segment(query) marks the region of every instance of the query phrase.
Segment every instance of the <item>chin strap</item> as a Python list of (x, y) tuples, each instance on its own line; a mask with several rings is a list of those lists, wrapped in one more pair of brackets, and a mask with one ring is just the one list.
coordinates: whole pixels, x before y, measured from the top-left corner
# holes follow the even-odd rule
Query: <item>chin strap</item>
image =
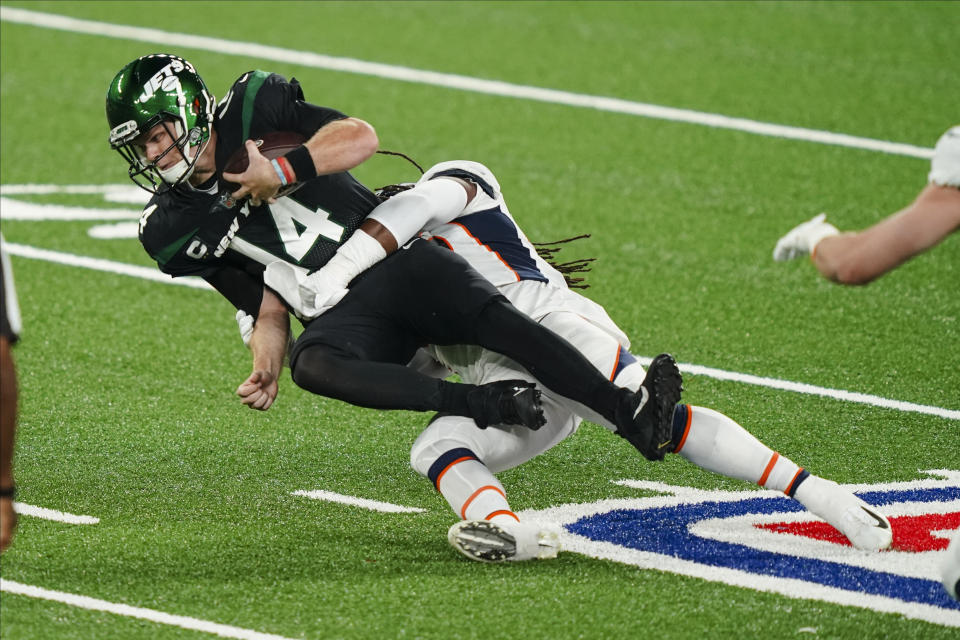
[[(198, 140), (202, 135), (201, 129), (197, 127), (192, 128), (185, 136), (183, 132), (183, 124), (178, 121), (174, 121), (176, 136), (174, 145), (181, 154), (181, 160), (171, 167), (165, 170), (155, 169), (165, 183), (172, 186), (182, 183), (190, 178), (195, 168), (196, 164), (209, 142), (209, 137), (203, 141)], [(184, 145), (180, 148), (179, 141), (185, 137)], [(191, 147), (196, 150), (191, 158), (190, 154)], [(196, 140), (191, 144), (191, 138)]]

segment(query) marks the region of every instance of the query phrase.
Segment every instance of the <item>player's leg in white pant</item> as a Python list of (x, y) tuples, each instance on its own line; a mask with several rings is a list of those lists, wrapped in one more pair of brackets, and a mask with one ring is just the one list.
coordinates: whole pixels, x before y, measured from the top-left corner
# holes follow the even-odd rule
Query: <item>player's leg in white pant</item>
[(580, 422), (552, 398), (545, 396), (543, 404), (547, 424), (536, 431), (521, 427), (489, 427), (481, 431), (468, 419), (458, 416), (442, 416), (433, 421), (419, 436), (411, 449), (411, 465), (415, 470), (429, 479), (463, 522), (455, 524), (448, 533), (448, 539), (457, 550), (472, 559), (484, 561), (519, 560), (556, 557), (558, 549), (556, 530), (531, 522), (521, 522), (509, 505), (504, 489), (493, 473), (515, 467), (547, 450), (575, 431)]
[[(883, 549), (890, 545), (892, 538), (889, 522), (879, 511), (835, 483), (812, 475), (787, 458), (770, 449), (730, 418), (710, 409), (679, 405), (675, 417), (675, 451), (698, 466), (720, 474), (758, 484), (763, 487), (783, 492), (799, 501), (806, 508), (838, 529), (857, 547), (863, 549)], [(552, 313), (543, 318), (541, 322), (570, 340), (602, 371), (610, 375), (616, 384), (637, 391), (644, 377), (644, 371), (631, 354), (611, 335), (581, 317), (568, 313)], [(614, 431), (612, 426), (575, 403), (569, 403), (571, 410)]]
[(846, 536), (856, 548), (869, 550), (887, 549), (893, 539), (889, 523), (879, 511), (834, 482), (816, 476), (801, 468), (792, 461), (769, 448), (729, 417), (710, 409), (688, 405), (679, 405), (675, 416), (674, 431), (675, 452), (696, 465), (719, 474), (755, 483), (764, 488), (780, 491), (796, 499), (810, 511), (828, 522)]
[[(618, 385), (636, 392), (644, 379), (645, 372), (634, 356), (608, 331), (604, 330), (600, 325), (578, 314), (569, 312), (554, 312), (546, 315), (540, 319), (540, 323), (571, 342), (600, 372)], [(589, 421), (603, 426), (616, 433), (616, 427), (605, 419), (583, 405), (564, 398), (557, 398), (572, 412)]]

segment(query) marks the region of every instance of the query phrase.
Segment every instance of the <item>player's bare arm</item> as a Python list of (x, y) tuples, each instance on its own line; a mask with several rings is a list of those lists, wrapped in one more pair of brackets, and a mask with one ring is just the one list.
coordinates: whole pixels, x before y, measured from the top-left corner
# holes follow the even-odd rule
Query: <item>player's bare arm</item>
[[(317, 176), (347, 171), (361, 164), (376, 152), (379, 142), (376, 132), (370, 124), (360, 119), (349, 117), (326, 124), (303, 144), (313, 165), (303, 164), (305, 157), (298, 161), (291, 162), (286, 166), (291, 172), (292, 181), (301, 181)], [(232, 194), (234, 198), (240, 199), (248, 196), (255, 207), (263, 201), (270, 203), (275, 202), (275, 197), (283, 183), (272, 162), (262, 155), (253, 140), (246, 140), (245, 145), (248, 153), (249, 163), (247, 170), (240, 174), (223, 173), (224, 180), (240, 184), (241, 188)], [(302, 175), (312, 170), (314, 175)]]
[(289, 316), (286, 308), (277, 296), (265, 287), (263, 298), (250, 341), (250, 348), (253, 354), (253, 372), (237, 389), (237, 395), (241, 397), (241, 401), (252, 409), (267, 410), (273, 403), (278, 393), (278, 381), (287, 348), (289, 335)]
[(857, 285), (866, 284), (934, 246), (960, 227), (960, 189), (930, 183), (926, 186), (911, 205), (861, 232), (826, 237), (816, 244), (812, 257), (815, 266), (823, 275), (834, 282)]
[(960, 126), (955, 126), (943, 134), (935, 146), (927, 184), (911, 204), (863, 231), (840, 234), (838, 229), (827, 221), (823, 213), (795, 227), (778, 240), (773, 252), (774, 260), (785, 261), (809, 255), (814, 265), (823, 276), (834, 282), (850, 285), (866, 284), (894, 269), (915, 256), (933, 247), (960, 227)]

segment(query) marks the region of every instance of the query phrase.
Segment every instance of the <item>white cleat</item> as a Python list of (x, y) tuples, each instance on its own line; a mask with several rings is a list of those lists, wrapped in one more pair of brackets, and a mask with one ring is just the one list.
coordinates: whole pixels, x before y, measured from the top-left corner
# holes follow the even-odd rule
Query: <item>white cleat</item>
[(811, 475), (798, 488), (794, 497), (810, 511), (821, 518), (844, 534), (856, 549), (878, 551), (889, 548), (892, 542), (892, 531), (889, 521), (874, 507), (868, 504), (845, 488), (832, 481)]
[(559, 550), (559, 537), (556, 531), (531, 522), (505, 523), (497, 523), (485, 520), (465, 520), (455, 524), (448, 530), (448, 540), (453, 547), (470, 559), (483, 562), (497, 562), (555, 558)]

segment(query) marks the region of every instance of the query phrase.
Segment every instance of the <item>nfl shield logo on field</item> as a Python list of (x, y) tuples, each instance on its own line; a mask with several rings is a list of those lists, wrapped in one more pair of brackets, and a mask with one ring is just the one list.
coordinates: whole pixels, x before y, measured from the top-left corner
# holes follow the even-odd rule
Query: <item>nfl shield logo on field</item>
[(893, 613), (942, 625), (960, 627), (960, 604), (949, 595), (942, 584), (942, 570), (951, 536), (960, 528), (960, 470), (934, 470), (921, 472), (929, 477), (915, 481), (868, 485), (847, 485), (865, 501), (878, 507), (889, 518), (894, 535), (891, 549), (880, 553), (855, 550), (842, 534), (781, 493), (770, 491), (710, 491), (643, 481), (621, 480), (616, 484), (661, 493), (655, 497), (603, 500), (588, 504), (563, 505), (544, 510), (523, 512), (527, 518), (563, 526), (562, 549), (595, 557), (798, 598), (813, 599)]

